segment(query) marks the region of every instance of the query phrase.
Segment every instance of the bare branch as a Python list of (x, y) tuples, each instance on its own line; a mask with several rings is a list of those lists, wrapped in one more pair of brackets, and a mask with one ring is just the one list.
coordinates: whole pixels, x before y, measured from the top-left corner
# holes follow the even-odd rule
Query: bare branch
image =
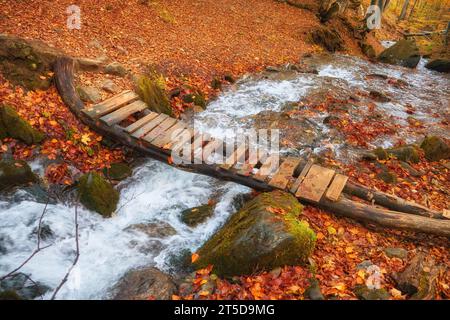
[(51, 301), (55, 299), (57, 294), (59, 291), (67, 281), (70, 274), (78, 262), (80, 254), (79, 241), (79, 234), (78, 215), (78, 199), (75, 205), (75, 231), (76, 251), (76, 255), (72, 265), (71, 266), (60, 283), (55, 290), (51, 298)]

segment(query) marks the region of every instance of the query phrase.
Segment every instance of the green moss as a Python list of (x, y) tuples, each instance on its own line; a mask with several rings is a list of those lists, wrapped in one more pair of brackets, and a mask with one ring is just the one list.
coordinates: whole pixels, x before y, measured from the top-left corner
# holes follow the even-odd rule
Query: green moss
[(172, 117), (173, 113), (171, 108), (169, 100), (164, 90), (156, 81), (145, 76), (142, 76), (138, 78), (136, 85), (137, 85), (137, 91), (140, 97), (149, 107), (152, 110), (159, 113), (164, 113)]
[(8, 290), (0, 292), (0, 300), (23, 300), (17, 293), (16, 291), (12, 290)]
[(11, 137), (22, 141), (29, 145), (36, 144), (40, 142), (45, 138), (44, 134), (40, 132), (35, 129), (28, 123), (20, 117), (14, 109), (6, 105), (2, 105), (4, 106), (0, 106), (0, 137)]
[(199, 224), (204, 222), (204, 221), (210, 217), (211, 217), (214, 212), (214, 206), (207, 204), (193, 208), (188, 209), (183, 211), (181, 215), (181, 221), (191, 227), (194, 227)]
[(391, 172), (387, 170), (383, 170), (382, 172), (377, 175), (377, 177), (386, 183), (390, 184), (394, 184), (397, 182), (397, 178), (396, 175)]
[(116, 210), (119, 197), (119, 193), (103, 177), (96, 173), (92, 172), (82, 176), (79, 181), (78, 190), (81, 203), (87, 208), (97, 212), (106, 217), (111, 217), (112, 213)]
[(108, 178), (112, 180), (119, 180), (117, 181), (123, 180), (131, 176), (132, 174), (132, 170), (127, 164), (123, 163), (113, 163), (110, 168), (104, 168), (103, 171), (104, 175)]
[[(200, 258), (195, 264), (195, 268), (203, 268), (210, 264), (214, 264), (214, 273), (223, 276), (229, 276), (247, 274), (262, 270), (269, 270), (286, 265), (293, 265), (305, 263), (315, 247), (316, 236), (306, 223), (298, 220), (302, 210), (302, 206), (292, 195), (279, 191), (264, 193), (245, 204), (241, 210), (231, 216), (223, 228), (204, 244), (198, 252)], [(273, 213), (279, 210), (280, 214)]]
[(441, 138), (434, 136), (429, 136), (424, 139), (420, 146), (424, 151), (426, 159), (430, 161), (438, 161), (442, 159), (450, 159), (450, 148)]
[(36, 183), (39, 179), (32, 171), (28, 164), (24, 161), (20, 160), (2, 160), (0, 163), (0, 191), (12, 189), (13, 187), (27, 185), (31, 183)]
[(405, 146), (401, 147), (386, 149), (379, 147), (374, 150), (374, 154), (376, 155), (379, 160), (385, 160), (389, 158), (395, 158), (399, 160), (407, 162), (418, 163), (420, 160), (419, 154), (415, 146)]
[(369, 289), (367, 286), (363, 285), (359, 285), (355, 287), (354, 292), (357, 297), (361, 300), (388, 300), (390, 297), (389, 293), (384, 289), (383, 288), (377, 289)]

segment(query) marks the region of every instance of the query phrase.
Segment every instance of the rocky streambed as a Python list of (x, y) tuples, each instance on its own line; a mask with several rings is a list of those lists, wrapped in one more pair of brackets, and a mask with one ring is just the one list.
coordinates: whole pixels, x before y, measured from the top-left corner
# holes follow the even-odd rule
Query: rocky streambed
[[(50, 298), (51, 292), (61, 281), (76, 256), (74, 210), (78, 212), (80, 258), (66, 284), (58, 294), (58, 299), (91, 299), (112, 298), (120, 291), (119, 298), (146, 294), (132, 289), (153, 279), (163, 291), (151, 293), (168, 298), (174, 289), (169, 278), (160, 271), (176, 276), (186, 267), (185, 259), (191, 260), (191, 252), (203, 250), (197, 263), (200, 268), (220, 257), (233, 252), (233, 246), (224, 247), (213, 245), (218, 251), (206, 249), (227, 229), (220, 229), (231, 215), (243, 206), (243, 195), (250, 193), (248, 188), (177, 170), (150, 159), (133, 168), (132, 175), (119, 183), (120, 196), (115, 215), (107, 219), (83, 207), (76, 207), (67, 197), (45, 204), (45, 192), (21, 188), (2, 196), (0, 204), (0, 275), (6, 274), (22, 263), (36, 249), (36, 228), (46, 206), (41, 241), (44, 248), (20, 270), (25, 276), (19, 279), (35, 290), (31, 292), (18, 292), (29, 298)], [(381, 64), (372, 64), (358, 58), (341, 55), (302, 58), (301, 64), (278, 68), (270, 68), (262, 74), (245, 77), (225, 91), (202, 112), (191, 115), (196, 128), (217, 137), (235, 136), (242, 130), (253, 128), (280, 128), (282, 153), (299, 155), (331, 153), (338, 159), (345, 162), (353, 161), (368, 149), (392, 147), (399, 142), (414, 143), (429, 135), (448, 137), (448, 127), (440, 125), (449, 119), (449, 77), (423, 68), (425, 61), (420, 62), (418, 68), (413, 70)], [(295, 245), (305, 249), (305, 256), (286, 257), (280, 260), (280, 264), (307, 257), (315, 238), (305, 225), (292, 226), (299, 238), (286, 235), (272, 248)], [(232, 230), (234, 237), (248, 243), (272, 239), (273, 233), (265, 221), (267, 212), (255, 205), (260, 216), (247, 223), (255, 228), (255, 234), (260, 234), (258, 227), (265, 232), (266, 238), (251, 237)], [(377, 133), (362, 141), (358, 140), (358, 134), (350, 141), (340, 125), (346, 121), (355, 122), (355, 130), (366, 128)], [(42, 174), (43, 162), (37, 160), (30, 165), (34, 172)], [(234, 265), (225, 265), (223, 269), (228, 270), (242, 263), (238, 254)], [(41, 286), (39, 290), (27, 280), (28, 275)], [(145, 266), (143, 274), (131, 271)], [(212, 236), (212, 242), (199, 249)], [(286, 218), (277, 223), (293, 222)], [(7, 286), (14, 288), (18, 285), (11, 282)]]

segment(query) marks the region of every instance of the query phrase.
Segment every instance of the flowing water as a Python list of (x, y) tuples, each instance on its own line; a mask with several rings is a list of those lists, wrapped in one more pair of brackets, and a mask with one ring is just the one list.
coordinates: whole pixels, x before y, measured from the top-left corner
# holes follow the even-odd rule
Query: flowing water
[[(177, 170), (151, 159), (134, 170), (133, 176), (120, 184), (121, 196), (117, 215), (109, 219), (104, 219), (100, 216), (83, 208), (78, 208), (80, 256), (78, 264), (57, 297), (61, 299), (93, 299), (108, 298), (112, 287), (128, 270), (143, 266), (154, 265), (164, 270), (170, 270), (170, 256), (184, 249), (195, 250), (219, 227), (235, 209), (237, 197), (251, 190), (232, 183), (226, 183), (207, 177)], [(217, 100), (210, 103), (207, 110), (195, 116), (196, 128), (218, 137), (235, 136), (239, 129), (252, 128), (253, 117), (264, 111), (281, 111), (286, 102), (296, 102), (319, 90), (332, 91), (348, 96), (357, 90), (381, 90), (393, 98), (389, 103), (376, 103), (386, 118), (404, 123), (409, 115), (405, 110), (406, 103), (412, 104), (416, 109), (414, 116), (425, 122), (431, 132), (448, 136), (448, 130), (433, 125), (449, 115), (450, 88), (449, 77), (426, 70), (422, 61), (416, 71), (392, 66), (371, 64), (357, 58), (346, 56), (335, 56), (328, 58), (313, 59), (312, 63), (318, 68), (318, 74), (298, 74), (294, 78), (285, 80), (274, 80), (249, 77), (220, 95)], [(36, 246), (35, 230), (45, 205), (20, 189), (12, 199), (0, 201), (0, 276), (12, 270), (28, 257)], [(36, 256), (20, 270), (30, 275), (32, 279), (54, 289), (64, 276), (75, 257), (74, 216), (75, 207), (62, 203), (48, 205), (43, 222), (51, 228), (53, 235), (43, 241), (43, 245), (51, 245)], [(203, 224), (193, 228), (188, 227), (179, 220), (181, 212), (185, 209), (207, 203), (210, 198), (218, 199), (214, 215)], [(170, 224), (176, 231), (175, 235), (163, 239), (151, 238), (143, 233), (129, 227), (136, 224), (153, 222)], [(381, 74), (408, 82), (406, 89), (387, 86), (385, 80), (366, 80), (366, 74)], [(324, 113), (310, 119), (318, 124), (326, 134), (328, 129), (321, 121), (328, 114)], [(399, 135), (380, 138), (377, 142), (384, 145), (392, 145)], [(33, 169), (43, 172), (39, 162), (33, 162)], [(329, 139), (323, 139), (319, 144), (329, 144)], [(346, 144), (339, 144), (335, 149), (346, 148)], [(43, 298), (50, 298), (49, 292)]]

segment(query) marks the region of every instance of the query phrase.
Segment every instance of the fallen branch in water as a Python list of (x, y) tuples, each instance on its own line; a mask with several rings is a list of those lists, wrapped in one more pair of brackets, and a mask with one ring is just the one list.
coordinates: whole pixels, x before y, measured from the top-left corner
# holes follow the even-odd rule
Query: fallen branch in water
[(46, 212), (50, 197), (47, 197), (47, 201), (44, 208), (39, 220), (38, 228), (37, 233), (37, 247), (28, 258), (23, 261), (19, 266), (7, 274), (1, 277), (0, 278), (0, 282), (7, 278), (12, 276), (15, 274), (22, 268), (37, 254), (41, 251), (51, 246), (52, 244), (46, 245), (48, 246), (41, 247), (41, 230), (43, 218)]
[(76, 251), (76, 255), (72, 265), (71, 266), (60, 283), (55, 290), (51, 298), (51, 301), (55, 299), (57, 294), (62, 287), (67, 281), (70, 274), (78, 262), (80, 254), (79, 241), (79, 235), (78, 231), (79, 227), (78, 222), (78, 201), (79, 203), (78, 199), (75, 205), (75, 213), (74, 217), (75, 223), (75, 233)]

